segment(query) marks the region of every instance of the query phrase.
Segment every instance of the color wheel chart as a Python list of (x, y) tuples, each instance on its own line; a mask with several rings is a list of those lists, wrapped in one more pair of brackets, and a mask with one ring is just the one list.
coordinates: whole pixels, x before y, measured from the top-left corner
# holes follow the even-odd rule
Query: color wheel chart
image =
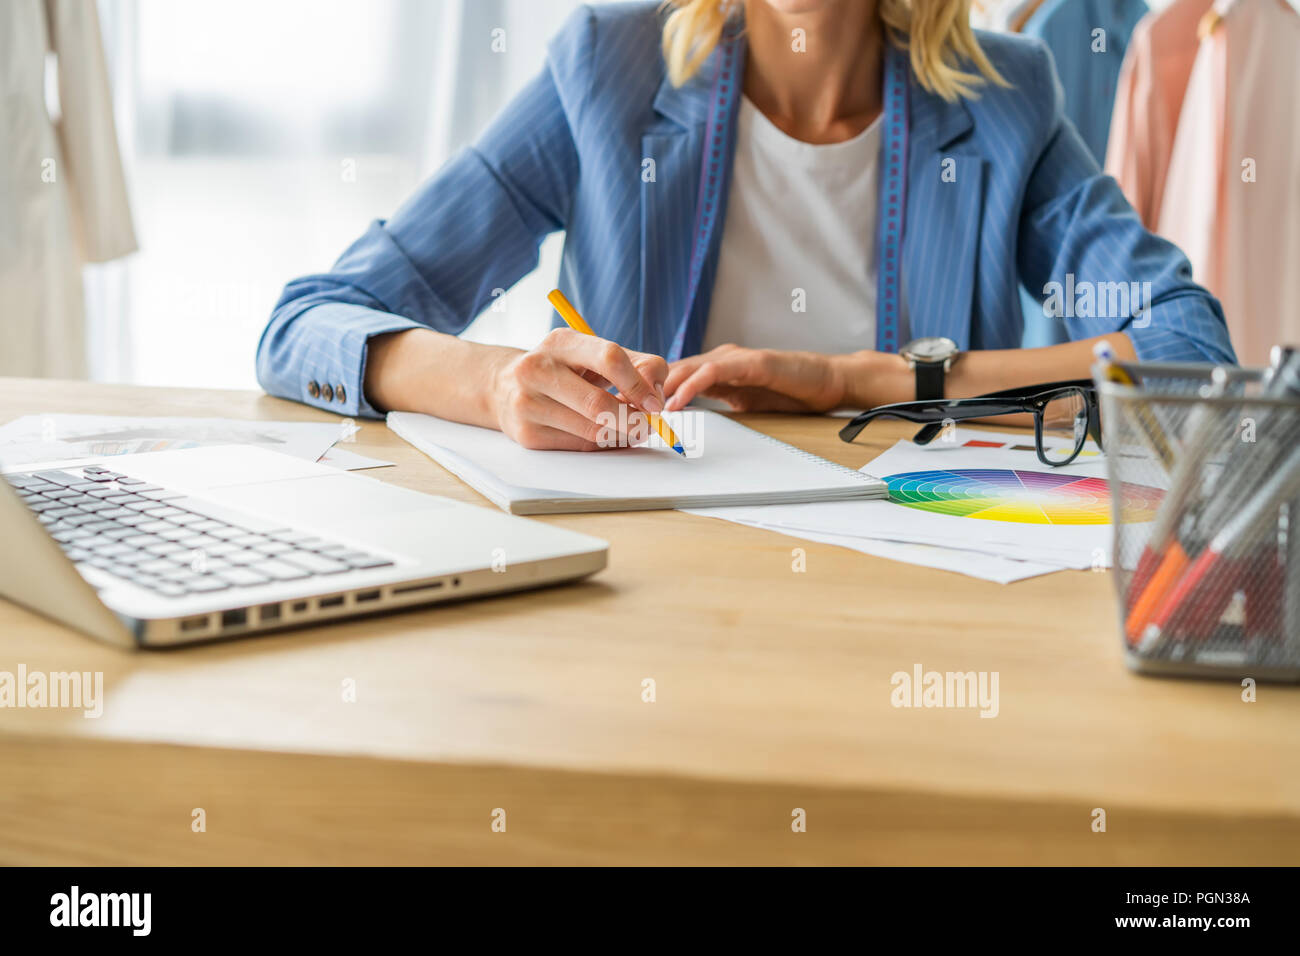
[[(1106, 479), (1046, 472), (1002, 469), (958, 469), (905, 472), (884, 477), (892, 501), (907, 507), (951, 516), (1027, 524), (1076, 525), (1111, 524), (1110, 493)], [(1122, 518), (1126, 523), (1152, 521), (1164, 492), (1144, 485), (1123, 484)]]

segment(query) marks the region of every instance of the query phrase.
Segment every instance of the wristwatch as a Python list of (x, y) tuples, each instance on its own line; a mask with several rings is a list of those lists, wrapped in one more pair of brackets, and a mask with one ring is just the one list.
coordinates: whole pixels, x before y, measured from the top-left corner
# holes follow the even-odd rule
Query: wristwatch
[(958, 345), (951, 339), (944, 337), (926, 337), (912, 340), (902, 347), (899, 354), (908, 362), (908, 368), (915, 371), (917, 400), (943, 399), (945, 376), (960, 353)]

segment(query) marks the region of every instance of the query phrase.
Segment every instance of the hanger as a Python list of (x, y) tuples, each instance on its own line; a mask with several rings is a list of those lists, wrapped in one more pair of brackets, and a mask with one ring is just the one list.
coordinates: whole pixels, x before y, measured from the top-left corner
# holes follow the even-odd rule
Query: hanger
[(1223, 21), (1222, 15), (1212, 6), (1203, 16), (1198, 24), (1197, 31), (1198, 40), (1203, 41), (1213, 33)]
[(1010, 32), (1017, 33), (1022, 33), (1026, 24), (1043, 4), (1045, 0), (1031, 0), (1031, 2), (1026, 3), (1014, 20), (1009, 25)]

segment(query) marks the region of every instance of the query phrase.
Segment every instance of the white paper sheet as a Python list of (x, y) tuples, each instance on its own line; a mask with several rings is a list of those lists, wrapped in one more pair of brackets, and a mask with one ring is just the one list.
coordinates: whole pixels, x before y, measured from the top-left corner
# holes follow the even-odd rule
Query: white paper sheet
[(335, 445), (322, 455), (318, 462), (344, 470), (362, 470), (374, 468), (393, 466), (393, 462), (367, 457)]
[(103, 416), (55, 413), (25, 416), (0, 426), (0, 464), (7, 468), (34, 462), (77, 459), (223, 444), (251, 444), (276, 450), (306, 460), (317, 461), (335, 442), (348, 437), (355, 425), (343, 419), (336, 423), (309, 423), (237, 420), (209, 418)]
[[(751, 525), (803, 540), (844, 547), (881, 558), (958, 573), (1003, 584), (1068, 569), (1058, 564), (1021, 560), (984, 553), (928, 544), (890, 541), (846, 535), (839, 535)], [(733, 520), (737, 519), (692, 509), (691, 513)], [(739, 509), (715, 509), (720, 512)], [(742, 525), (750, 522), (736, 521)]]
[[(884, 479), (915, 472), (946, 472), (950, 486), (937, 488), (935, 497), (951, 499), (960, 511), (985, 481), (1011, 482), (1007, 473), (1022, 473), (1020, 492), (1009, 491), (1006, 484), (988, 489), (1002, 496), (1006, 509), (973, 504), (969, 515), (946, 514), (889, 501), (830, 502), (810, 504), (692, 510), (698, 513), (794, 534), (846, 536), (877, 540), (935, 545), (1064, 567), (1087, 568), (1109, 565), (1113, 531), (1107, 506), (1101, 510), (1101, 523), (1070, 523), (1098, 518), (1097, 507), (1108, 499), (1105, 460), (1091, 444), (1084, 450), (1094, 453), (1065, 468), (1052, 468), (1039, 462), (1025, 433), (996, 433), (956, 428), (951, 439), (920, 447), (903, 440), (864, 466), (863, 470)], [(1150, 503), (1159, 499), (1159, 489), (1133, 488), (1129, 519), (1150, 521)], [(1037, 507), (1039, 521), (1022, 520)], [(970, 446), (971, 441), (988, 443), (999, 447)]]

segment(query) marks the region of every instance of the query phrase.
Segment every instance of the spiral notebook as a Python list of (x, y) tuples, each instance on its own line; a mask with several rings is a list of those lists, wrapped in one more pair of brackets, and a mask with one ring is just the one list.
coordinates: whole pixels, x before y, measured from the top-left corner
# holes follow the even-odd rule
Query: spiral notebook
[(543, 451), (524, 449), (500, 432), (413, 413), (393, 412), (386, 419), (393, 431), (508, 512), (524, 515), (814, 502), (887, 496), (886, 484), (875, 478), (839, 465), (779, 441), (714, 412), (692, 409), (665, 416), (687, 450), (685, 458), (668, 449), (656, 435), (646, 445), (593, 452)]

